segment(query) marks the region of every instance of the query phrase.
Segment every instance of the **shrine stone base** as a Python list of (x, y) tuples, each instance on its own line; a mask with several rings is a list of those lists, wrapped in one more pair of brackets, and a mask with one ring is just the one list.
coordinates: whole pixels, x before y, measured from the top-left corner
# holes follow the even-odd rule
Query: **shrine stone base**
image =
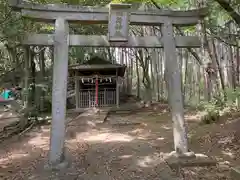
[(68, 168), (70, 165), (71, 164), (67, 161), (64, 161), (58, 164), (54, 165), (47, 163), (44, 167), (45, 170), (48, 170), (53, 171), (51, 170), (56, 171), (60, 171), (60, 170)]
[(196, 154), (192, 152), (189, 152), (185, 154), (182, 154), (180, 155), (174, 152), (172, 152), (166, 160), (166, 161), (171, 168), (173, 169), (177, 169), (187, 167), (198, 167), (211, 166), (215, 166), (217, 165), (217, 161), (205, 155), (201, 154)]
[(64, 157), (63, 157), (61, 162), (52, 164), (52, 163), (49, 162), (49, 161), (45, 163), (44, 168), (47, 171), (59, 171), (67, 168), (70, 167), (71, 163), (71, 161), (70, 154), (66, 152), (66, 151), (65, 149)]

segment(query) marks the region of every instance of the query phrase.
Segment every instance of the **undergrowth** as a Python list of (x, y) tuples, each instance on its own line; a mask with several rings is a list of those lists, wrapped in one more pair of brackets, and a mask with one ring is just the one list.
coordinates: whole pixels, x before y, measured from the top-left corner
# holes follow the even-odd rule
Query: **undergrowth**
[(236, 99), (239, 98), (239, 93), (234, 92), (228, 96), (226, 101), (223, 97), (213, 97), (211, 101), (207, 102), (201, 102), (198, 107), (198, 111), (199, 109), (202, 113), (201, 119), (201, 123), (205, 124), (209, 124), (218, 122), (221, 116), (226, 116), (224, 115), (230, 116), (232, 113), (240, 111), (239, 110), (239, 108), (237, 102), (236, 104)]

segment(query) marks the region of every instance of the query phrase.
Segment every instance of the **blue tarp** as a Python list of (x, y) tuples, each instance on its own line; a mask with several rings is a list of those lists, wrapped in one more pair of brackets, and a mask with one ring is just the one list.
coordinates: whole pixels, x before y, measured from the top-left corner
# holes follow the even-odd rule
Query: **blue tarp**
[(8, 100), (10, 98), (10, 94), (12, 92), (9, 90), (5, 90), (1, 93), (1, 97), (2, 96), (4, 100)]

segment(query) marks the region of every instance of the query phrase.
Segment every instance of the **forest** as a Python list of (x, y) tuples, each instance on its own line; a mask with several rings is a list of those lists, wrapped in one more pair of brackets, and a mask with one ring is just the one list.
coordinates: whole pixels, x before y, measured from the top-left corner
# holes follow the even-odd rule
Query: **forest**
[[(168, 91), (166, 60), (163, 48), (95, 47), (78, 47), (74, 46), (69, 48), (68, 61), (69, 67), (79, 64), (85, 64), (90, 59), (97, 57), (109, 61), (113, 64), (126, 65), (125, 75), (122, 81), (125, 97), (120, 96), (120, 101), (125, 103), (124, 108), (133, 103), (141, 106), (140, 110), (132, 111), (123, 109), (120, 113), (116, 111), (106, 114), (98, 111), (99, 117), (92, 116), (90, 120), (81, 113), (72, 112), (74, 101), (70, 97), (74, 90), (74, 78), (68, 77), (67, 102), (67, 117), (68, 121), (66, 136), (67, 151), (74, 159), (69, 168), (59, 172), (42, 170), (46, 160), (49, 148), (51, 129), (52, 93), (54, 59), (54, 50), (53, 46), (33, 45), (26, 46), (22, 44), (25, 36), (32, 33), (53, 34), (55, 30), (54, 24), (33, 21), (34, 19), (22, 17), (20, 12), (9, 6), (10, 1), (0, 0), (0, 88), (4, 93), (4, 89), (14, 89), (14, 98), (8, 101), (0, 102), (0, 178), (7, 179), (47, 179), (51, 178), (94, 179), (153, 179), (240, 179), (240, 154), (240, 40), (240, 2), (236, 0), (106, 0), (99, 1), (87, 0), (32, 0), (27, 2), (39, 4), (57, 4), (104, 7), (108, 7), (109, 3), (126, 3), (131, 4), (133, 9), (146, 12), (150, 11), (173, 10), (184, 11), (202, 8), (207, 8), (207, 16), (199, 21), (196, 26), (174, 26), (174, 36), (199, 36), (201, 43), (201, 47), (195, 48), (189, 47), (177, 48), (177, 64), (180, 71), (181, 89), (185, 118), (187, 124), (189, 148), (196, 153), (201, 153), (212, 158), (206, 165), (174, 168), (168, 165), (167, 154), (173, 150), (173, 145), (175, 140), (172, 136), (171, 108), (169, 108), (169, 98), (174, 90)], [(108, 31), (108, 26), (104, 24), (77, 24), (70, 24), (69, 34), (90, 35), (106, 35)], [(129, 32), (131, 36), (162, 36), (162, 26), (147, 26), (129, 25)], [(103, 118), (104, 123), (99, 125), (96, 121)], [(37, 167), (41, 170), (36, 172)]]

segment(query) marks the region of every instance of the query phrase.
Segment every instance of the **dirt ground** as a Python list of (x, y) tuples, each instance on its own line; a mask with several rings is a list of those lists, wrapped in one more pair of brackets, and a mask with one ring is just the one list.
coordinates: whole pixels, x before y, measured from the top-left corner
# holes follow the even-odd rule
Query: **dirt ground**
[(140, 180), (168, 180), (177, 179), (196, 180), (200, 179), (209, 180), (222, 180), (229, 179), (229, 171), (231, 166), (240, 165), (239, 143), (233, 137), (233, 128), (237, 126), (232, 123), (237, 123), (236, 116), (233, 120), (225, 118), (216, 124), (206, 125), (199, 125), (199, 118), (195, 112), (190, 113), (186, 113), (186, 119), (188, 123), (189, 130), (189, 145), (191, 150), (197, 153), (201, 153), (216, 158), (218, 162), (217, 167), (193, 168), (184, 168), (182, 171), (183, 178), (176, 177), (176, 175), (168, 166), (165, 160), (166, 155), (173, 150), (173, 143), (171, 121), (170, 114), (162, 109), (161, 111), (145, 111), (129, 114), (114, 114), (110, 115), (106, 123), (92, 123), (97, 121), (90, 115), (81, 116), (68, 124), (66, 144), (67, 158), (70, 167), (57, 171), (50, 171), (43, 168), (46, 163), (49, 147), (50, 126), (43, 126), (40, 128), (36, 128), (21, 138), (15, 137), (4, 142), (0, 146), (0, 179), (28, 180), (61, 180), (65, 179), (72, 180), (76, 179), (83, 180)]

